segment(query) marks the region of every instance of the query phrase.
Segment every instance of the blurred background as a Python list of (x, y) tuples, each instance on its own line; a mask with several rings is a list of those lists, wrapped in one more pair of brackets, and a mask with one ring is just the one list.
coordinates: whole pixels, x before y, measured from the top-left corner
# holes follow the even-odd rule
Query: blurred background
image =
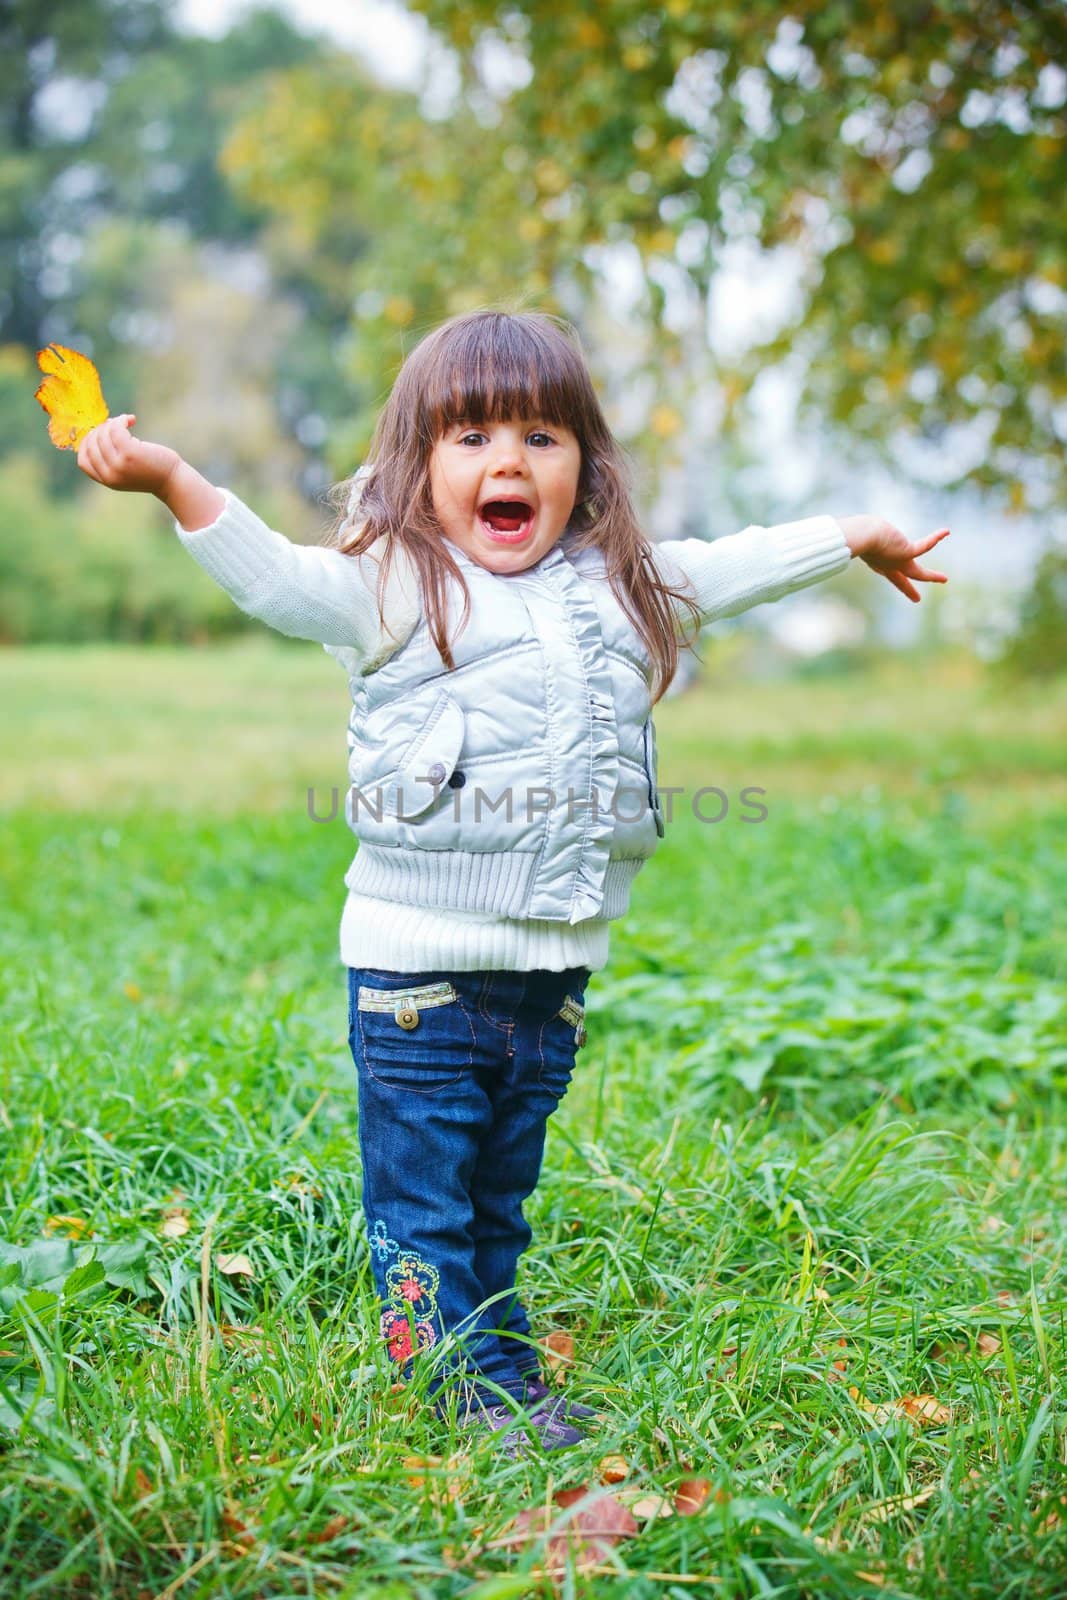
[(616, 430), (630, 452), (650, 533), (709, 537), (818, 511), (882, 513), (915, 537), (948, 523), (950, 587), (911, 607), (889, 585), (857, 572), (717, 630), (715, 648), (745, 674), (824, 673), (890, 652), (951, 650), (1015, 675), (1046, 676), (1067, 667), (1067, 259), (1066, 20), (1060, 7), (935, 4), (890, 6), (619, 0), (564, 9), (553, 0), (276, 0), (272, 7), (216, 0), (12, 0), (0, 20), (0, 229), (0, 642), (199, 642), (252, 627), (177, 548), (164, 512), (144, 497), (108, 495), (48, 443), (33, 352), (50, 341), (74, 345), (97, 361), (111, 412), (136, 411), (141, 436), (165, 441), (295, 539), (319, 540), (332, 518), (324, 493), (362, 461), (375, 415), (406, 350), (444, 315), (492, 301), (559, 311), (577, 323)]

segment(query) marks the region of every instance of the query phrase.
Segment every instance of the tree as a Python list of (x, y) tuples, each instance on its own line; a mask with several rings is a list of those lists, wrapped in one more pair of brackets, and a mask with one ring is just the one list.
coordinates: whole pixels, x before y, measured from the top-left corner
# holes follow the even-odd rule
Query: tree
[[(722, 376), (730, 402), (739, 403), (764, 367), (789, 353), (805, 367), (804, 411), (835, 421), (874, 452), (893, 460), (903, 440), (944, 447), (958, 428), (986, 435), (981, 458), (956, 479), (999, 492), (1016, 508), (1067, 503), (1065, 334), (1067, 330), (1067, 116), (1067, 12), (1047, 0), (910, 0), (897, 6), (854, 6), (815, 0), (728, 0), (711, 6), (687, 0), (607, 0), (594, 8), (527, 0), (409, 0), (459, 53), (465, 102), (437, 137), (468, 160), (466, 126), (481, 113), (480, 151), (455, 176), (499, 206), (498, 228), (513, 283), (558, 286), (563, 275), (590, 282), (590, 245), (630, 241), (643, 261), (651, 320), (664, 334), (665, 282), (683, 276), (705, 297), (726, 244), (745, 239), (770, 252), (789, 245), (801, 261), (801, 307), (788, 325)], [(513, 79), (528, 83), (494, 102), (486, 61), (492, 47), (510, 53)], [(466, 194), (458, 225), (477, 217), (472, 279), (481, 279), (488, 209)], [(427, 195), (431, 242), (440, 243), (434, 197)], [(407, 190), (421, 207), (417, 172)]]
[[(0, 189), (0, 349), (6, 349), (9, 369), (19, 348), (30, 352), (53, 340), (75, 343), (92, 355), (104, 374), (107, 395), (126, 395), (125, 409), (136, 409), (138, 377), (167, 336), (159, 315), (160, 286), (153, 277), (161, 254), (181, 250), (185, 240), (203, 241), (230, 257), (255, 245), (265, 217), (231, 192), (215, 158), (229, 126), (271, 73), (315, 57), (321, 47), (272, 10), (253, 13), (218, 41), (184, 36), (170, 23), (171, 0), (55, 0), (47, 6), (16, 0), (0, 9), (0, 152), (5, 179)], [(37, 420), (32, 446), (56, 493), (71, 493), (74, 481), (67, 462), (56, 456)], [(7, 386), (0, 385), (0, 456), (20, 446), (28, 393), (18, 396), (18, 419), (12, 418)]]

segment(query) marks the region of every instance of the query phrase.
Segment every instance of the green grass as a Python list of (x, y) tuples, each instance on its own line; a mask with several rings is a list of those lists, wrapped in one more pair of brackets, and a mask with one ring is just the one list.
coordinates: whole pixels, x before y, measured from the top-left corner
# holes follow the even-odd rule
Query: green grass
[[(525, 1505), (594, 1477), (605, 1454), (625, 1454), (634, 1480), (669, 1492), (695, 1472), (718, 1490), (701, 1515), (654, 1522), (608, 1557), (619, 1569), (560, 1579), (560, 1592), (585, 1596), (1062, 1596), (1067, 1590), (1065, 1419), (1067, 815), (1061, 766), (1067, 685), (1008, 696), (960, 661), (785, 685), (706, 684), (660, 708), (662, 782), (766, 788), (767, 822), (701, 825), (683, 804), (590, 991), (590, 1039), (551, 1132), (523, 1282), (538, 1332), (568, 1330), (577, 1342), (573, 1391), (605, 1412), (586, 1446), (540, 1462), (500, 1462), (488, 1448), (418, 1477), (406, 1457), (451, 1455), (459, 1442), (393, 1380), (370, 1335), (376, 1319), (358, 1201), (355, 1099), (335, 938), (348, 834), (308, 821), (305, 789), (343, 783), (344, 676), (321, 653), (252, 643), (200, 652), (42, 651), (0, 655), (5, 733), (0, 1132), (6, 1245), (0, 1252), (0, 1591), (24, 1597), (510, 1596), (553, 1592), (533, 1570), (544, 1552), (485, 1548)], [(932, 1394), (949, 1414), (923, 1427), (894, 1412), (894, 1400)], [(255, 1278), (219, 1272), (218, 1254), (246, 1253)], [(192, 1224), (180, 1239), (161, 1233), (176, 1204)]]

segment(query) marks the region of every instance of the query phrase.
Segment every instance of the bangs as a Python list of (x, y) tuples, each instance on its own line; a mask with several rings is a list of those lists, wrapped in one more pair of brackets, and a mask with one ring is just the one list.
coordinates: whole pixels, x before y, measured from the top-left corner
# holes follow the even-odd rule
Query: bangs
[(445, 325), (426, 353), (426, 365), (420, 376), (420, 433), (429, 440), (435, 440), (450, 428), (466, 421), (476, 425), (528, 417), (581, 431), (581, 423), (596, 404), (584, 363), (565, 335), (546, 318), (543, 328), (529, 318), (485, 314)]

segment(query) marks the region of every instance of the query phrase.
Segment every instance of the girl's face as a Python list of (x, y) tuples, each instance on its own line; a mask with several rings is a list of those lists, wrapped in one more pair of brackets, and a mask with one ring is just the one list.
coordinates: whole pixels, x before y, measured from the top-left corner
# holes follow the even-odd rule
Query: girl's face
[(479, 565), (500, 575), (516, 574), (536, 564), (551, 550), (563, 532), (575, 506), (582, 455), (576, 437), (569, 429), (528, 417), (508, 421), (450, 425), (434, 446), (429, 465), (433, 506), (443, 534)]

